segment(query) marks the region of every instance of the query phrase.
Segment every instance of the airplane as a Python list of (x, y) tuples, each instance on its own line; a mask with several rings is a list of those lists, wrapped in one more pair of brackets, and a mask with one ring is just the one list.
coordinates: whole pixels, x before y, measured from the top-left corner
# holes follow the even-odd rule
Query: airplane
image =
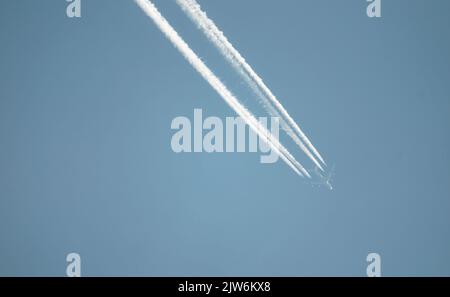
[(312, 170), (319, 180), (318, 182), (313, 182), (313, 184), (316, 184), (320, 186), (324, 186), (330, 190), (330, 191), (333, 190), (333, 187), (331, 183), (334, 173), (335, 166), (333, 165), (326, 175), (324, 174), (326, 173), (321, 173), (320, 169), (317, 166)]

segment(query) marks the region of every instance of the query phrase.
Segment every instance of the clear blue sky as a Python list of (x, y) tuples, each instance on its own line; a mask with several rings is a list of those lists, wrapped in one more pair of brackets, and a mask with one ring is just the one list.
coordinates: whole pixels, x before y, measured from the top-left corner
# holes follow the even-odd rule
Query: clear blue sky
[[(233, 117), (234, 113), (182, 57), (133, 1), (82, 0), (82, 19), (68, 19), (65, 0), (3, 0), (0, 7), (0, 275), (65, 275), (67, 253), (78, 252), (82, 258), (82, 275), (257, 275), (280, 276), (327, 275), (365, 275), (367, 253), (374, 252), (381, 254), (383, 275), (450, 275), (450, 131), (450, 34), (449, 1), (408, 0), (383, 1), (381, 20), (366, 17), (366, 0), (198, 1), (260, 75), (302, 127), (330, 164), (336, 164), (335, 191), (310, 186), (281, 162), (271, 165), (260, 164), (258, 153), (176, 154), (170, 148), (172, 118), (179, 116), (193, 117), (193, 108), (202, 108), (206, 116)], [(251, 92), (172, 0), (153, 1), (197, 53), (250, 108), (254, 102)], [(302, 153), (289, 143), (287, 147), (301, 159)]]

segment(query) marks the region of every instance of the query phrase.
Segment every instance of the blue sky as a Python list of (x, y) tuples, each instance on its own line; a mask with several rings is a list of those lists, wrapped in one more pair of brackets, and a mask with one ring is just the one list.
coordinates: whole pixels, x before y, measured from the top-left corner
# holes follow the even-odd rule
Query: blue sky
[[(450, 275), (449, 235), (450, 185), (449, 147), (450, 77), (448, 1), (400, 0), (383, 2), (381, 20), (366, 17), (366, 1), (294, 0), (272, 1), (199, 1), (203, 8), (260, 75), (336, 171), (333, 192), (312, 186), (294, 174), (284, 163), (260, 164), (257, 153), (195, 153), (175, 154), (170, 147), (172, 119), (178, 116), (193, 117), (193, 108), (202, 108), (205, 115), (223, 117), (236, 115), (183, 58), (133, 1), (82, 0), (82, 17), (76, 20), (65, 17), (66, 1), (50, 0), (40, 1), (22, 0), (0, 2), (0, 275), (65, 275), (67, 253), (76, 251), (81, 255), (83, 275), (258, 275), (278, 276), (329, 275), (365, 275), (367, 253), (376, 252), (382, 257), (382, 275)], [(233, 92), (258, 115), (264, 115), (246, 86), (173, 1), (153, 1), (181, 35)], [(282, 137), (296, 157), (302, 159), (302, 153)]]

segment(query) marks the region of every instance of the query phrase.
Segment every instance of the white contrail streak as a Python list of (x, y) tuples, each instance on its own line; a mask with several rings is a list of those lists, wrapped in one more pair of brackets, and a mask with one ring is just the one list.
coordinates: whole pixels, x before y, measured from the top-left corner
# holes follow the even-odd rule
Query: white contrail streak
[(262, 139), (281, 157), (284, 162), (292, 168), (295, 172), (301, 176), (312, 177), (304, 168), (270, 132), (248, 111), (226, 87), (220, 80), (203, 62), (160, 13), (151, 1), (147, 0), (134, 0), (139, 6), (153, 21), (156, 25), (194, 68), (226, 102), (249, 126), (258, 136)]
[[(322, 166), (318, 162), (315, 157), (311, 152), (312, 151), (323, 164), (326, 164), (323, 158), (304, 133), (269, 89), (258, 75), (228, 40), (223, 33), (207, 15), (201, 8), (199, 4), (194, 0), (177, 0), (178, 4), (198, 27), (200, 28), (207, 37), (219, 50), (226, 59), (244, 78), (259, 97), (270, 114), (281, 118), (281, 123), (284, 129), (287, 133), (305, 153), (319, 168), (323, 170)], [(297, 132), (294, 132), (291, 127)]]

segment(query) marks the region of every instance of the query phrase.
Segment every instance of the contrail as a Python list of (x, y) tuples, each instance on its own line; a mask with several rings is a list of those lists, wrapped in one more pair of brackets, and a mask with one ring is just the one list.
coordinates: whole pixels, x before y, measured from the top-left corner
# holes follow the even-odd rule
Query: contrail
[[(244, 78), (259, 97), (270, 114), (281, 118), (281, 123), (283, 128), (287, 133), (296, 143), (318, 167), (323, 170), (322, 166), (318, 162), (315, 157), (310, 151), (311, 150), (323, 164), (326, 164), (323, 158), (304, 133), (269, 89), (258, 75), (228, 40), (223, 33), (207, 15), (201, 8), (199, 4), (194, 0), (177, 0), (178, 4), (183, 10), (197, 25), (214, 45), (218, 48), (221, 53), (226, 59)], [(297, 132), (294, 132), (291, 127)]]
[(293, 169), (297, 174), (311, 178), (310, 174), (303, 167), (271, 133), (248, 111), (226, 87), (220, 80), (202, 61), (161, 14), (152, 2), (148, 0), (134, 0), (138, 5), (153, 21), (157, 26), (185, 58), (194, 68), (227, 103), (249, 126), (258, 136), (262, 139), (281, 157), (283, 161)]

